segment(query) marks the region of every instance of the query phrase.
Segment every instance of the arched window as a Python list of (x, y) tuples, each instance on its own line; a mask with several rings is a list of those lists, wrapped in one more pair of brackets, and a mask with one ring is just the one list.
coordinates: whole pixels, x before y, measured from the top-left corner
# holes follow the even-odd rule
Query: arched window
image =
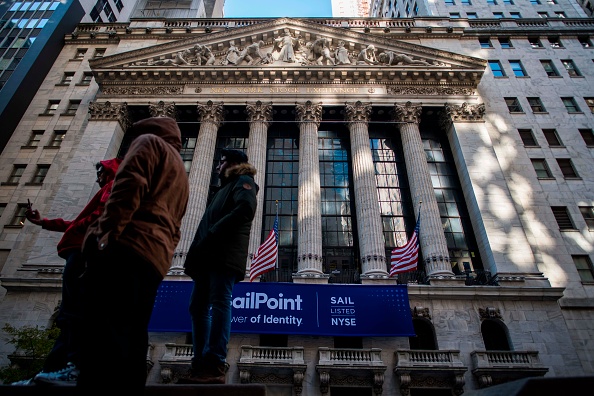
[(433, 324), (428, 319), (424, 318), (413, 318), (413, 325), (416, 336), (409, 337), (409, 344), (411, 350), (438, 350), (436, 337)]
[(497, 350), (502, 351), (511, 351), (512, 349), (511, 343), (509, 339), (508, 329), (502, 321), (498, 319), (485, 319), (481, 325), (481, 331), (483, 340), (487, 351)]

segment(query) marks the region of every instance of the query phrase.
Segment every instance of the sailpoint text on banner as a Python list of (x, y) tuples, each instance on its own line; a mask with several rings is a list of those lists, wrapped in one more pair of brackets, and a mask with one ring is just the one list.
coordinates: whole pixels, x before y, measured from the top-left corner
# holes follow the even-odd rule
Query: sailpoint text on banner
[[(232, 302), (232, 313), (231, 332), (236, 333), (312, 335), (337, 336), (415, 336), (406, 285), (372, 285), (304, 284), (265, 282), (240, 282), (234, 286)], [(159, 290), (148, 331), (190, 331), (191, 325), (187, 309), (192, 282), (174, 281), (163, 281)]]

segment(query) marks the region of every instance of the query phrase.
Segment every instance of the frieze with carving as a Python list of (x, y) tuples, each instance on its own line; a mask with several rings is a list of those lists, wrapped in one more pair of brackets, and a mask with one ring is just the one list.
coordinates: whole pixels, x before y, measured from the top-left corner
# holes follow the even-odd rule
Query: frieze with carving
[[(284, 65), (289, 64), (307, 66), (311, 65), (340, 66), (373, 65), (381, 67), (393, 67), (413, 65), (428, 67), (452, 67), (444, 62), (423, 58), (416, 58), (411, 55), (383, 48), (379, 48), (374, 45), (364, 45), (346, 42), (328, 37), (320, 37), (307, 42), (299, 35), (284, 29), (283, 34), (268, 40), (258, 40), (242, 47), (236, 46), (235, 40), (230, 40), (226, 48), (220, 51), (214, 51), (210, 45), (195, 44), (191, 47), (166, 55), (155, 58), (136, 61), (129, 63), (128, 67), (140, 66), (169, 67), (208, 66), (223, 66)], [(357, 46), (362, 49), (356, 51)]]
[(109, 86), (103, 88), (102, 93), (108, 95), (181, 95), (183, 92), (184, 86), (131, 86), (133, 87), (125, 86)]
[(387, 86), (387, 93), (393, 95), (423, 95), (442, 96), (446, 95), (455, 96), (471, 96), (475, 94), (475, 89), (468, 87), (452, 87), (430, 86)]

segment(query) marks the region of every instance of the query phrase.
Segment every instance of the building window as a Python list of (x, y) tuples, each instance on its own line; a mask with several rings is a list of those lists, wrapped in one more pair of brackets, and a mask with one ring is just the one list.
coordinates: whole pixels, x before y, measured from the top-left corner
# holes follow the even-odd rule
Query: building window
[(11, 173), (7, 181), (2, 184), (13, 185), (17, 185), (19, 182), (25, 170), (26, 166), (27, 165), (14, 165)]
[(551, 60), (541, 60), (541, 63), (546, 73), (549, 77), (558, 77), (559, 73)]
[(468, 6), (472, 4), (471, 1), (472, 0), (461, 0), (460, 4), (461, 3), (463, 5)]
[(467, 13), (466, 14), (468, 19), (476, 19), (478, 18), (477, 13), (473, 12), (469, 12)]
[(503, 12), (493, 12), (493, 17), (496, 18), (500, 19), (504, 17), (504, 16)]
[(590, 258), (588, 255), (572, 255), (572, 259), (582, 282), (594, 282), (594, 267)]
[(548, 13), (546, 12), (538, 12), (538, 16), (541, 18), (548, 18)]
[(495, 0), (487, 0), (487, 4), (492, 5), (497, 5), (497, 1)]
[(52, 135), (51, 139), (45, 147), (48, 148), (59, 148), (65, 136), (66, 132), (66, 130), (55, 130)]
[(101, 17), (99, 8), (98, 10), (96, 5), (91, 11), (90, 14), (90, 16), (93, 22), (98, 23), (102, 23), (104, 22), (102, 18)]
[(479, 37), (479, 41), (481, 48), (493, 48), (492, 44), (489, 37)]
[(93, 76), (92, 72), (84, 72), (82, 77), (79, 83), (79, 85), (90, 85), (91, 82), (93, 78)]
[(43, 130), (33, 130), (29, 138), (29, 139), (24, 147), (30, 148), (33, 147), (38, 147), (42, 136), (44, 132)]
[(583, 48), (591, 48), (593, 45), (591, 39), (587, 36), (578, 36), (578, 39)]
[[(452, 157), (443, 135), (433, 131), (422, 131), (422, 139), (432, 183), (439, 210), (444, 233), (447, 243), (449, 255), (454, 261), (471, 263), (475, 269), (480, 261), (475, 249), (476, 244), (472, 239), (472, 234), (469, 222), (470, 218), (465, 206), (457, 173)], [(401, 242), (398, 246), (403, 246)]]
[(579, 176), (576, 171), (572, 163), (571, 159), (564, 159), (556, 158), (557, 162), (564, 177), (565, 178), (579, 178)]
[(509, 61), (511, 69), (516, 77), (525, 77), (528, 75), (527, 74), (520, 61), (518, 60), (511, 60)]
[(539, 5), (541, 4), (540, 0), (530, 0), (530, 3), (533, 5)]
[(74, 59), (82, 60), (84, 57), (87, 51), (88, 50), (84, 48), (80, 48), (76, 51)]
[(552, 175), (548, 166), (545, 159), (531, 159), (531, 161), (536, 172), (537, 178), (540, 179), (548, 179), (552, 178)]
[(573, 77), (577, 77), (581, 76), (581, 74), (575, 65), (575, 63), (571, 60), (561, 60), (562, 63), (569, 75), (569, 76)]
[(557, 4), (557, 0), (546, 0), (546, 4), (550, 5), (554, 5)]
[(0, 217), (2, 216), (6, 208), (7, 204), (5, 203), (0, 203)]
[(589, 231), (594, 231), (594, 207), (590, 206), (584, 207), (585, 206), (580, 206), (579, 208), (582, 215), (587, 226)]
[(99, 49), (95, 49), (95, 51), (93, 57), (96, 58), (100, 58), (104, 57), (106, 50), (105, 48), (97, 48)]
[(562, 143), (560, 139), (556, 130), (557, 129), (542, 129), (543, 133), (547, 142), (550, 147), (563, 147)]
[(556, 17), (561, 18), (566, 18), (566, 16), (565, 12), (559, 11), (555, 11), (555, 13)]
[(498, 40), (502, 49), (506, 49), (513, 48), (513, 46), (509, 38), (499, 38)]
[(573, 97), (566, 97), (561, 99), (564, 105), (569, 113), (580, 113), (581, 111)]
[(451, 6), (455, 5), (455, 1), (453, 0), (445, 0), (445, 5), (447, 6)]
[(531, 108), (532, 112), (537, 113), (541, 113), (546, 112), (546, 110), (543, 105), (541, 99), (537, 97), (529, 97), (527, 99)]
[(536, 140), (531, 129), (519, 129), (518, 131), (521, 139), (525, 147), (538, 147), (537, 141)]
[(58, 100), (49, 100), (46, 108), (42, 114), (43, 115), (52, 115), (56, 114), (60, 101)]
[(580, 134), (585, 143), (588, 147), (594, 147), (594, 131), (591, 129), (579, 129)]
[(59, 84), (60, 85), (69, 85), (72, 81), (75, 73), (73, 72), (65, 72), (63, 75), (62, 79)]
[(551, 207), (553, 214), (558, 225), (560, 230), (574, 230), (575, 228), (573, 224), (570, 216), (568, 212), (567, 207), (563, 206), (555, 206)]
[(502, 66), (500, 62), (498, 61), (489, 61), (489, 65), (493, 74), (494, 77), (505, 77), (505, 74), (502, 68)]
[(19, 203), (13, 216), (9, 223), (6, 225), (13, 227), (20, 227), (24, 226), (26, 217), (25, 213), (27, 209), (27, 204), (21, 203)]
[(504, 98), (505, 101), (509, 111), (512, 113), (523, 113), (523, 110), (518, 99), (519, 98), (510, 97), (506, 97), (508, 98)]
[(455, 19), (459, 19), (460, 17), (460, 13), (458, 12), (454, 12), (456, 13), (450, 13), (450, 18)]
[(594, 97), (584, 97), (584, 99), (587, 105), (590, 110), (590, 112), (594, 114)]
[(552, 48), (563, 48), (563, 46), (559, 37), (549, 37), (548, 40)]
[(513, 19), (519, 19), (521, 18), (521, 14), (518, 12), (510, 12), (510, 17)]
[(508, 5), (514, 5), (514, 4), (513, 0), (503, 0), (503, 4)]
[(296, 266), (293, 251), (296, 255), (297, 239), (297, 218), (296, 211), (298, 203), (298, 177), (299, 149), (295, 140), (290, 138), (286, 131), (270, 134), (267, 140), (266, 173), (265, 172), (266, 186), (263, 205), (264, 217), (262, 225), (263, 231), (261, 237), (265, 238), (266, 233), (272, 229), (276, 212), (276, 205), (274, 201), (278, 200), (279, 224), (279, 247), (278, 268), (292, 271)]
[(29, 184), (38, 185), (38, 184), (42, 184), (47, 174), (50, 167), (50, 165), (38, 165), (34, 174)]
[(115, 4), (117, 9), (118, 9), (118, 12), (122, 12), (121, 11), (124, 7), (124, 5), (122, 1), (123, 0), (115, 0), (114, 3)]
[(543, 48), (543, 45), (539, 38), (540, 37), (528, 37), (528, 40), (530, 45), (533, 49), (536, 48)]
[(75, 114), (77, 110), (80, 105), (81, 100), (70, 100), (69, 103), (68, 107), (64, 113), (62, 114), (65, 115), (75, 115)]

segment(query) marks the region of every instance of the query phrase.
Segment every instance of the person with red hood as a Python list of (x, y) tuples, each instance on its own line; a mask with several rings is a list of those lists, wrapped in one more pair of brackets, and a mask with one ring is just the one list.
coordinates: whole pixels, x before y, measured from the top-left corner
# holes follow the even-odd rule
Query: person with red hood
[(73, 220), (41, 218), (39, 211), (28, 207), (25, 216), (30, 222), (50, 231), (63, 232), (63, 235), (57, 246), (58, 255), (66, 260), (63, 271), (62, 286), (62, 298), (57, 317), (55, 322), (60, 329), (60, 333), (45, 361), (42, 371), (32, 379), (21, 381), (13, 385), (29, 385), (35, 383), (52, 384), (60, 384), (75, 383), (77, 378), (81, 336), (79, 328), (82, 315), (81, 296), (81, 284), (80, 277), (86, 267), (82, 255), (82, 248), (84, 237), (90, 224), (96, 220), (103, 213), (104, 207), (110, 195), (115, 175), (121, 162), (119, 157), (101, 161), (96, 164), (97, 174), (97, 179), (100, 189), (93, 197), (78, 216)]
[(181, 237), (181, 222), (186, 210), (189, 194), (189, 182), (180, 151), (182, 147), (181, 132), (175, 119), (167, 117), (151, 117), (134, 123), (128, 133), (135, 136), (116, 175), (112, 190), (102, 215), (89, 227), (83, 243), (83, 253), (88, 263), (83, 277), (84, 335), (81, 351), (81, 362), (77, 385), (80, 395), (107, 394), (113, 393), (115, 380), (119, 393), (130, 395), (143, 395), (147, 374), (146, 356), (149, 345), (148, 328), (159, 286), (171, 267), (175, 249)]

